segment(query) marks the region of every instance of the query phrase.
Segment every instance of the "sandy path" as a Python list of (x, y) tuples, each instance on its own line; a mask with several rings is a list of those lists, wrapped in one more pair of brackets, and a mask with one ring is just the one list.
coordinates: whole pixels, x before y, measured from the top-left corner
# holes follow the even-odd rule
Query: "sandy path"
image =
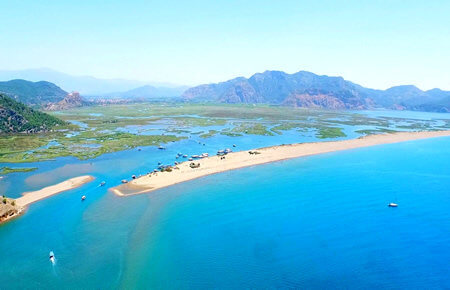
[(389, 134), (372, 135), (350, 140), (309, 143), (303, 143), (270, 147), (251, 150), (259, 152), (261, 154), (249, 154), (249, 151), (234, 152), (226, 155), (226, 158), (221, 160), (219, 156), (215, 156), (193, 161), (195, 163), (200, 163), (200, 167), (193, 169), (188, 165), (192, 162), (187, 161), (178, 165), (178, 169), (171, 172), (160, 172), (154, 174), (143, 176), (131, 181), (127, 184), (120, 185), (111, 189), (116, 195), (121, 196), (135, 194), (145, 193), (179, 183), (205, 176), (230, 170), (294, 158), (337, 151), (348, 150), (358, 148), (423, 139), (446, 136), (450, 136), (450, 131), (429, 131), (425, 132), (405, 132)]
[(85, 176), (81, 176), (69, 179), (58, 184), (46, 187), (37, 191), (29, 192), (24, 193), (24, 196), (16, 199), (16, 204), (19, 206), (24, 207), (32, 203), (42, 199), (47, 198), (56, 194), (72, 189), (79, 187), (93, 180), (95, 178), (87, 175)]

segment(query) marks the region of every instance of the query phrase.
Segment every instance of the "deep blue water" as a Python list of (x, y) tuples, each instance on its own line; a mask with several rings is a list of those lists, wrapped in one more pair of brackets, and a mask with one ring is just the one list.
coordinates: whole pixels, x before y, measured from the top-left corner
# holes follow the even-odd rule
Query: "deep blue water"
[[(67, 172), (66, 176), (92, 172), (98, 181), (32, 205), (24, 216), (0, 226), (0, 289), (35, 288), (123, 288), (194, 288), (398, 288), (419, 289), (450, 288), (450, 137), (440, 138), (394, 144), (314, 156), (258, 166), (210, 176), (164, 189), (151, 194), (119, 198), (96, 186), (104, 178), (110, 185), (129, 175), (130, 170), (141, 170), (153, 166), (158, 159), (172, 160), (180, 146), (171, 145), (163, 152), (151, 147), (139, 152), (133, 150), (105, 155), (92, 161), (80, 162), (69, 159), (48, 162), (40, 177), (52, 183), (56, 172)], [(36, 181), (15, 185), (13, 181), (20, 178), (13, 174), (7, 190), (13, 195), (30, 188), (39, 188)], [(202, 145), (186, 139), (185, 151), (212, 150), (217, 144)], [(241, 149), (254, 146), (259, 141), (242, 139), (237, 146)], [(48, 260), (49, 250), (55, 251), (57, 262), (53, 267)], [(389, 202), (398, 202), (399, 208), (387, 208)], [(87, 193), (88, 199), (81, 204), (80, 196)], [(26, 173), (27, 179), (35, 175)]]

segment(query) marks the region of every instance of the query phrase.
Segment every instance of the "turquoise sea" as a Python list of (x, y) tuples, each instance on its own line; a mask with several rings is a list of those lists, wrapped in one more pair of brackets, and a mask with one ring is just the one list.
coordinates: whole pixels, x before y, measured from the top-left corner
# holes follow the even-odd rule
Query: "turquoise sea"
[[(117, 197), (97, 185), (104, 179), (110, 187), (133, 174), (143, 173), (160, 161), (169, 162), (182, 147), (190, 154), (211, 151), (227, 139), (211, 140), (204, 146), (191, 140), (175, 143), (163, 151), (151, 147), (108, 154), (89, 161), (77, 161), (71, 158), (63, 158), (50, 162), (41, 162), (39, 172), (11, 175), (2, 180), (0, 188), (12, 196), (85, 173), (95, 175), (96, 181), (32, 205), (26, 214), (0, 226), (0, 289), (38, 288), (53, 289), (71, 288), (108, 289), (163, 288), (167, 289), (242, 288), (358, 288), (435, 289), (450, 288), (450, 137), (444, 137), (313, 156), (247, 168), (206, 177), (147, 194), (123, 198)], [(269, 144), (277, 140), (251, 138), (232, 139), (241, 150)], [(53, 250), (58, 261), (54, 266), (49, 262), (48, 253)], [(398, 202), (399, 208), (386, 207), (389, 202)], [(83, 193), (89, 198), (84, 202), (79, 202)]]

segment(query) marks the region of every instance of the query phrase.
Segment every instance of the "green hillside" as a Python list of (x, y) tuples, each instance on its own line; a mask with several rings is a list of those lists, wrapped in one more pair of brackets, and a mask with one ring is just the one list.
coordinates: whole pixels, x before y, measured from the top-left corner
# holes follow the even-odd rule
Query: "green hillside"
[(56, 85), (52, 83), (44, 81), (34, 82), (23, 80), (19, 79), (15, 80), (0, 82), (0, 92), (5, 94), (11, 97), (16, 100), (28, 105), (36, 106), (40, 106), (45, 105), (50, 102), (58, 102), (62, 100), (68, 93), (66, 92)]
[(26, 106), (27, 105), (22, 104), (3, 94), (0, 94), (0, 134), (9, 133), (34, 133), (46, 131), (55, 126), (65, 124), (65, 122), (59, 119)]

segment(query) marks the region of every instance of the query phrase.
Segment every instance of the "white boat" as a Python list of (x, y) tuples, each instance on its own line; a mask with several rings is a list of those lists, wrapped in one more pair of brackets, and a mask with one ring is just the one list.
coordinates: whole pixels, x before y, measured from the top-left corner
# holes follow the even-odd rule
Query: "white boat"
[(394, 203), (390, 203), (389, 202), (388, 207), (398, 207), (398, 204)]
[(55, 264), (55, 257), (53, 251), (50, 251), (49, 256), (49, 260), (53, 263), (51, 264)]
[(81, 198), (82, 202), (83, 201), (87, 198), (86, 197), (84, 194)]
[(103, 181), (100, 183), (100, 186), (104, 186), (106, 183), (107, 182)]

